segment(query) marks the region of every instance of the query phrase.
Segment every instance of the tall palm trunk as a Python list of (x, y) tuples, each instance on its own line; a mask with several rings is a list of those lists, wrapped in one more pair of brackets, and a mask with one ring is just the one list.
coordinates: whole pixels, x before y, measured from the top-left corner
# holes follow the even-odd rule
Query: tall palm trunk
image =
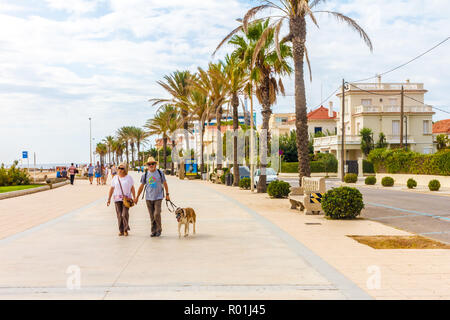
[(167, 136), (163, 136), (163, 151), (164, 171), (167, 167), (167, 140), (168, 140)]
[(125, 142), (126, 148), (126, 157), (127, 163), (129, 166), (129, 154), (128, 145), (128, 141)]
[(237, 93), (233, 93), (232, 99), (231, 104), (232, 102), (233, 112), (233, 129), (234, 133), (233, 142), (233, 170), (234, 180), (233, 185), (235, 186), (239, 186), (240, 174), (239, 176), (238, 154), (238, 136), (239, 122), (238, 115), (239, 99)]
[(135, 166), (134, 155), (134, 142), (132, 142), (130, 143), (131, 149), (132, 164), (133, 168)]
[(175, 142), (172, 138), (172, 155), (171, 159), (172, 157), (171, 166), (171, 175), (174, 176), (174, 158), (173, 154), (175, 149)]
[(292, 40), (293, 48), (293, 56), (295, 71), (295, 101), (296, 121), (297, 143), (299, 166), (299, 185), (302, 186), (302, 177), (309, 177), (311, 173), (310, 170), (308, 143), (308, 130), (307, 117), (306, 100), (304, 78), (304, 46), (306, 39), (306, 26), (305, 15), (290, 18), (290, 32), (293, 36)]
[[(220, 159), (219, 158), (223, 160), (222, 136), (221, 125), (222, 115), (223, 111), (222, 106), (219, 106), (216, 112), (217, 132), (218, 133), (217, 140), (216, 155), (216, 159)], [(221, 160), (221, 162), (217, 164), (217, 168), (218, 170), (222, 170), (223, 165)]]
[(200, 171), (201, 175), (203, 174), (205, 170), (204, 161), (204, 137), (205, 129), (204, 120), (203, 123), (201, 126), (201, 131), (200, 136), (201, 142), (200, 140), (201, 146), (201, 169)]
[(142, 163), (141, 161), (140, 148), (140, 143), (138, 140), (136, 144), (137, 146), (137, 154), (138, 160), (137, 158), (138, 164), (139, 168), (140, 167)]
[(264, 79), (263, 83), (261, 87), (262, 105), (262, 112), (261, 110), (263, 120), (262, 127), (262, 132), (267, 132), (266, 139), (266, 143), (262, 145), (262, 151), (260, 155), (261, 165), (260, 163), (261, 171), (257, 187), (257, 193), (265, 193), (267, 189), (267, 178), (266, 174), (267, 164), (267, 149), (269, 145), (270, 139), (269, 126), (269, 122), (272, 112), (270, 104), (270, 78), (267, 74)]

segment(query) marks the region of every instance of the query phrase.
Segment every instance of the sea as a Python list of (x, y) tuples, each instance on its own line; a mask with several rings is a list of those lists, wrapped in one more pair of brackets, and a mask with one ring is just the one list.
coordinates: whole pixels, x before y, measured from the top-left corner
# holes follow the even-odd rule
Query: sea
[[(44, 169), (42, 170), (54, 169), (57, 167), (68, 167), (72, 164), (70, 163), (37, 163), (36, 165), (36, 169)], [(20, 163), (19, 161), (18, 167), (23, 168), (28, 168), (28, 163)], [(90, 163), (74, 163), (74, 165), (78, 167), (87, 165)], [(31, 167), (29, 168), (34, 168), (34, 164), (30, 162), (29, 166)], [(12, 166), (12, 164), (6, 164), (5, 167), (8, 168)]]

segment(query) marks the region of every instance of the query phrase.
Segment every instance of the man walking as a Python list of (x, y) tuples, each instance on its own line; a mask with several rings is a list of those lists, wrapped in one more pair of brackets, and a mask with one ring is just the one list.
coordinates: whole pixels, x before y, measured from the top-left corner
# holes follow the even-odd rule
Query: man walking
[(157, 161), (152, 157), (150, 157), (147, 162), (148, 171), (142, 175), (141, 182), (136, 199), (136, 204), (145, 187), (146, 196), (145, 194), (147, 208), (149, 212), (151, 223), (151, 237), (159, 237), (162, 231), (161, 220), (161, 209), (162, 201), (164, 198), (164, 189), (166, 194), (165, 198), (169, 201), (170, 199), (167, 181), (163, 172), (157, 168)]
[(74, 165), (74, 163), (72, 163), (68, 171), (69, 171), (70, 179), (71, 186), (72, 185), (74, 185), (75, 174), (76, 174), (78, 170), (77, 169)]
[(91, 186), (93, 184), (94, 168), (94, 167), (91, 162), (88, 167), (88, 175)]

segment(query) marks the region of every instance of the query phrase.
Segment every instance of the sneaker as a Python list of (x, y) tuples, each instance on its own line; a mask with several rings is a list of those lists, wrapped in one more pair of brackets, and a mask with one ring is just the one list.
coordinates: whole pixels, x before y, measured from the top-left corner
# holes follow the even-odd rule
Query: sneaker
[(152, 233), (150, 237), (156, 237), (156, 233)]

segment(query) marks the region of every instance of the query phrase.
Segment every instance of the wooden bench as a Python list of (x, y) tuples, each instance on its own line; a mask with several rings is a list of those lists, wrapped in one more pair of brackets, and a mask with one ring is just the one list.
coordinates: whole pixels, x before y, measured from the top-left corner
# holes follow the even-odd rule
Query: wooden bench
[(299, 208), (301, 212), (302, 210), (308, 215), (316, 214), (320, 214), (322, 210), (321, 203), (321, 197), (326, 191), (325, 178), (316, 178), (302, 177), (302, 187), (292, 187), (289, 196), (289, 200), (291, 205), (291, 209), (295, 209)]

